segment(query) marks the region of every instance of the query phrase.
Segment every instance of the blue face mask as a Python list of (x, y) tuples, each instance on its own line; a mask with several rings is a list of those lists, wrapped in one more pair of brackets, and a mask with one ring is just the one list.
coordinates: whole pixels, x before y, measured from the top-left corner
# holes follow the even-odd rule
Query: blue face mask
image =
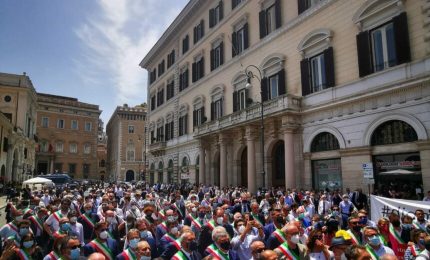
[(68, 223), (63, 223), (61, 226), (61, 230), (64, 231), (69, 231), (70, 227), (70, 224)]
[(137, 248), (138, 242), (139, 244), (140, 239), (136, 238), (135, 239), (131, 239), (129, 242), (129, 246), (133, 249)]
[(375, 236), (369, 238), (369, 244), (373, 246), (377, 246), (380, 245), (381, 242), (379, 237), (375, 235)]
[(92, 210), (85, 210), (85, 213), (88, 214), (88, 215), (92, 213)]
[(148, 232), (146, 231), (142, 231), (141, 230), (140, 235), (141, 238), (146, 240), (148, 237)]
[(27, 249), (33, 246), (34, 242), (33, 240), (29, 241), (24, 241), (23, 244), (24, 248), (28, 248)]
[(20, 236), (24, 236), (24, 235), (28, 234), (29, 230), (29, 228), (20, 228), (19, 232)]
[(419, 239), (419, 244), (423, 246), (425, 245), (425, 240), (423, 239)]
[(359, 221), (359, 224), (365, 225), (365, 223), (366, 225), (368, 220), (367, 217), (363, 218), (362, 217)]
[(403, 227), (406, 229), (412, 229), (412, 224), (403, 224)]
[(70, 254), (70, 258), (73, 260), (75, 260), (79, 259), (80, 255), (80, 248), (75, 248), (77, 249), (72, 249)]

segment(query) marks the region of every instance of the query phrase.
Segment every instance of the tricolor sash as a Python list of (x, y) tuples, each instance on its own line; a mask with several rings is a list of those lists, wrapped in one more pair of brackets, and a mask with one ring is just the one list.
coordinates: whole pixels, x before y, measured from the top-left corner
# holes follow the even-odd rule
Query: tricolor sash
[(83, 220), (93, 229), (95, 225), (95, 224), (91, 217), (89, 215), (88, 217), (86, 213), (81, 215)]
[(177, 252), (172, 258), (172, 259), (177, 260), (188, 260), (188, 258), (181, 250)]
[(211, 229), (209, 230), (213, 230), (216, 226), (215, 222), (212, 218), (207, 224), (207, 226)]
[(276, 229), (273, 233), (273, 235), (277, 238), (280, 243), (281, 244), (282, 244), (287, 241), (286, 236), (285, 238), (284, 232), (280, 229)]
[(30, 216), (29, 218), (32, 223), (36, 226), (36, 228), (43, 232), (43, 224), (41, 220), (36, 216)]
[(60, 230), (53, 232), (52, 235), (55, 239), (58, 239), (62, 237), (62, 235), (67, 234), (67, 233)]
[(201, 229), (202, 225), (198, 219), (199, 218), (194, 218), (190, 213), (189, 216), (193, 224), (200, 229)]
[(55, 251), (51, 251), (48, 255), (50, 256), (51, 260), (57, 260), (61, 258), (59, 254), (58, 255)]
[(379, 257), (378, 256), (372, 247), (368, 245), (364, 246), (366, 247), (366, 251), (370, 254), (373, 260), (379, 260)]
[(11, 223), (7, 223), (8, 226), (17, 233), (18, 233), (18, 229), (16, 225), (14, 223), (10, 222)]
[(30, 214), (32, 214), (33, 210), (30, 208), (25, 208), (23, 211), (23, 215)]
[(163, 220), (165, 218), (165, 214), (164, 210), (159, 211), (158, 213)]
[(30, 260), (32, 259), (30, 255), (22, 249), (18, 249), (20, 250), (17, 252), (20, 259), (23, 260)]
[(224, 260), (228, 260), (229, 258), (229, 257), (228, 253), (225, 253), (220, 250), (215, 244), (211, 244), (211, 245), (207, 247), (207, 251), (213, 256), (217, 259)]
[(112, 260), (114, 259), (111, 251), (105, 244), (101, 242), (97, 239), (93, 239), (89, 244), (98, 252), (104, 255), (108, 260)]
[(253, 216), (254, 220), (256, 220), (261, 226), (265, 226), (264, 225), (260, 220), (257, 213), (257, 215), (256, 215), (252, 213), (250, 214)]
[(420, 224), (416, 221), (413, 221), (413, 226), (417, 229), (419, 229), (427, 233), (425, 228), (422, 228)]
[(379, 238), (384, 246), (388, 246), (388, 242), (386, 240), (383, 235), (379, 235)]
[(161, 227), (162, 228), (167, 232), (167, 230), (168, 230), (165, 222), (162, 222), (159, 224)]
[(53, 215), (54, 217), (57, 221), (58, 223), (60, 220), (63, 216), (61, 213), (60, 209), (59, 211), (54, 212)]
[(181, 246), (178, 240), (174, 237), (167, 233), (164, 236), (166, 240), (174, 244), (177, 249), (180, 250), (181, 248)]
[(401, 237), (401, 234), (398, 233), (401, 233), (394, 229), (394, 228), (392, 224), (390, 224), (389, 229), (389, 235), (393, 238), (400, 244), (405, 244), (405, 243)]
[(422, 251), (418, 250), (417, 250), (415, 245), (411, 245), (410, 248), (411, 252), (414, 257), (418, 256)]
[(299, 257), (295, 252), (290, 249), (287, 242), (283, 242), (278, 248), (288, 259), (293, 260), (299, 259)]
[(360, 241), (356, 236), (351, 230), (347, 230), (347, 232), (351, 237), (353, 244), (358, 245), (360, 245)]
[(391, 247), (395, 254), (398, 258), (403, 259), (403, 257), (407, 248), (407, 243), (405, 243), (401, 237), (401, 233), (394, 229), (394, 228), (391, 223), (389, 227), (389, 238), (391, 245)]
[(124, 259), (129, 260), (136, 260), (137, 258), (135, 254), (129, 249), (124, 250), (122, 253), (122, 257), (123, 255)]
[(171, 204), (175, 207), (181, 216), (182, 218), (183, 216), (183, 215), (182, 211), (181, 211), (179, 206), (175, 203)]

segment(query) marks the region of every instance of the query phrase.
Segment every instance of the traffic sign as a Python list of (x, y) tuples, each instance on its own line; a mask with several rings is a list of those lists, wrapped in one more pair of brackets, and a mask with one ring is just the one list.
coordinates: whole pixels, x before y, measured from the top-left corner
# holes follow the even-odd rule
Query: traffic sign
[(373, 163), (363, 163), (362, 165), (363, 173), (364, 175), (362, 176), (366, 179), (372, 179), (374, 178), (373, 169)]

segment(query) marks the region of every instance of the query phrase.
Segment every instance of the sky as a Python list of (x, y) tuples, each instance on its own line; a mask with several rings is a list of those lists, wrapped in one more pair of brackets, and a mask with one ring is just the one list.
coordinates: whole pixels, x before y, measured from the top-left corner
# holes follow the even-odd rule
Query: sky
[(106, 125), (116, 106), (126, 104), (133, 106), (147, 102), (147, 71), (138, 66), (140, 62), (187, 3), (189, 0), (0, 0), (0, 72), (18, 74), (26, 72), (38, 92), (78, 98), (80, 101), (98, 105), (103, 112), (101, 117)]

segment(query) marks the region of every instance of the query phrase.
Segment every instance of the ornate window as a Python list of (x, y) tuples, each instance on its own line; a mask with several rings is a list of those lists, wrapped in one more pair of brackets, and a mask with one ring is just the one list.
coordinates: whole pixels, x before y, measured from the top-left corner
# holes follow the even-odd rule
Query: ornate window
[(277, 56), (270, 56), (263, 61), (263, 77), (261, 81), (262, 94), (263, 102), (269, 100), (274, 99), (286, 93), (285, 78), (284, 62), (285, 58), (282, 56), (275, 55)]
[(91, 152), (91, 144), (87, 143), (85, 144), (84, 145), (84, 154), (90, 154)]
[(249, 26), (247, 21), (248, 19), (248, 14), (247, 14), (233, 26), (233, 31), (231, 39), (232, 41), (232, 57), (236, 57), (235, 56), (240, 54), (249, 47)]
[(174, 138), (174, 117), (173, 112), (171, 112), (166, 116), (165, 133), (165, 141), (168, 141)]
[(260, 34), (260, 39), (261, 39), (268, 35), (272, 32), (281, 27), (282, 23), (280, 0), (267, 0), (262, 3), (262, 9), (259, 14)]
[(58, 153), (62, 153), (63, 151), (64, 146), (62, 141), (58, 141), (57, 143), (56, 141), (56, 146), (55, 151)]
[(223, 104), (224, 96), (223, 98), (224, 92), (224, 86), (218, 86), (213, 89), (211, 95), (212, 99), (211, 106), (211, 120), (216, 120), (222, 117), (223, 115)]
[(252, 103), (252, 100), (248, 98), (249, 94), (249, 90), (246, 88), (246, 84), (250, 81), (244, 73), (239, 73), (235, 78), (232, 83), (234, 87), (233, 98), (233, 112), (235, 112), (246, 108), (249, 103)]
[(70, 143), (69, 146), (69, 152), (75, 154), (76, 154), (78, 149), (76, 148), (78, 147), (77, 143)]
[(373, 132), (371, 140), (371, 146), (378, 145), (396, 144), (398, 143), (413, 142), (418, 140), (417, 134), (413, 127), (406, 123), (402, 121), (398, 120), (392, 120), (386, 122), (382, 124)]
[(224, 44), (222, 40), (222, 37), (221, 37), (216, 40), (216, 41), (212, 43), (212, 48), (210, 52), (211, 60), (211, 71), (212, 71), (223, 65), (224, 61)]
[(206, 122), (207, 119), (205, 115), (205, 110), (204, 103), (205, 101), (203, 96), (198, 96), (198, 97), (194, 99), (193, 106), (194, 107), (193, 112), (193, 127), (198, 126)]
[(188, 134), (188, 106), (189, 105), (185, 104), (181, 106), (179, 112), (179, 127), (178, 132), (179, 130), (179, 136), (182, 136)]
[(220, 22), (223, 18), (223, 1), (219, 1), (217, 5), (213, 8), (209, 10), (209, 28), (212, 28)]
[(324, 132), (317, 135), (312, 142), (311, 147), (311, 152), (318, 152), (336, 150), (340, 149), (339, 143), (336, 137), (332, 134), (327, 132)]

